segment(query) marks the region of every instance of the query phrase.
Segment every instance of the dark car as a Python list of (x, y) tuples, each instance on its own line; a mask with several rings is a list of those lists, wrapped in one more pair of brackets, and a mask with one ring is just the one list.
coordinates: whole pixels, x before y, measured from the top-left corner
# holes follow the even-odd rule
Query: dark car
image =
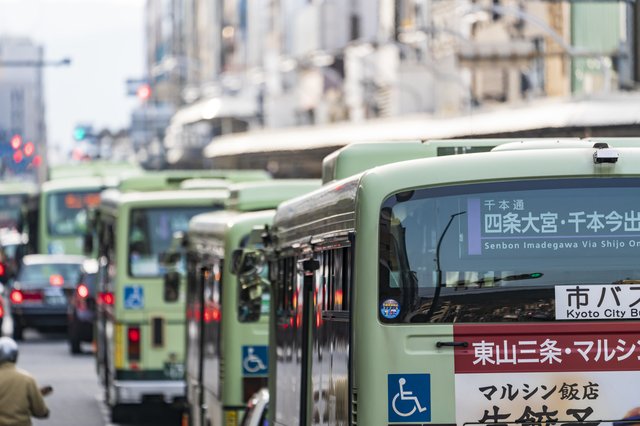
[(13, 336), (15, 340), (22, 340), (24, 328), (33, 328), (43, 331), (67, 328), (67, 313), (68, 295), (74, 290), (82, 272), (82, 267), (85, 257), (73, 255), (28, 255), (23, 257), (18, 275), (12, 284), (9, 296), (11, 307), (10, 311), (13, 321)]
[(81, 352), (81, 342), (93, 342), (95, 315), (96, 317), (96, 286), (98, 267), (98, 262), (94, 259), (88, 259), (83, 262), (82, 271), (79, 280), (74, 290), (69, 296), (68, 315), (68, 337), (71, 354), (77, 354)]

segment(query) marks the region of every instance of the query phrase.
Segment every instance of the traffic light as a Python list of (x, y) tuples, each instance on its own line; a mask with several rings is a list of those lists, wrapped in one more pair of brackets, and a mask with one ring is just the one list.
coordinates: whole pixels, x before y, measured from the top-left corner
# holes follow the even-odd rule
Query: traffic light
[(147, 83), (145, 83), (140, 85), (137, 89), (136, 94), (138, 98), (144, 101), (150, 99), (152, 93), (150, 85)]
[(35, 148), (33, 142), (29, 141), (30, 142), (26, 142), (23, 149), (24, 153), (25, 156), (29, 157), (33, 155), (35, 151)]
[(11, 138), (10, 143), (11, 147), (15, 150), (17, 150), (22, 144), (22, 139), (21, 135), (17, 134)]
[(76, 141), (81, 141), (85, 139), (87, 135), (87, 128), (84, 126), (76, 126), (73, 132), (73, 136)]

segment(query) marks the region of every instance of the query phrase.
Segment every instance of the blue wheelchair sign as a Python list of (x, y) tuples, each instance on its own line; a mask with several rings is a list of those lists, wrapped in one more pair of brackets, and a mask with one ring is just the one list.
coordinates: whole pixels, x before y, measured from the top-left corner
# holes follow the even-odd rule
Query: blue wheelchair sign
[(242, 346), (242, 362), (243, 376), (263, 376), (268, 374), (268, 353), (267, 346)]
[(430, 374), (388, 374), (388, 418), (389, 422), (431, 422), (430, 389)]
[(144, 309), (144, 290), (142, 286), (124, 286), (124, 309)]

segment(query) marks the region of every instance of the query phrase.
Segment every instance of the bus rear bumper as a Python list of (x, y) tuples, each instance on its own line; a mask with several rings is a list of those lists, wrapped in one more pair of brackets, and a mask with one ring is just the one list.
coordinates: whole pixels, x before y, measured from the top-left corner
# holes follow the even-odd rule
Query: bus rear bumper
[(185, 381), (138, 381), (118, 380), (113, 383), (115, 391), (116, 401), (121, 404), (140, 404), (149, 400), (162, 401), (169, 404), (184, 400), (185, 394)]

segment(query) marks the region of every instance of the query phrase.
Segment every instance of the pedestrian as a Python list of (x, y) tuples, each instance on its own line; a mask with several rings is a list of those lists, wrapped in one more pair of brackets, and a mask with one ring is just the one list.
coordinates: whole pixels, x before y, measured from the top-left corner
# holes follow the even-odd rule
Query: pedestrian
[(18, 345), (14, 340), (8, 337), (0, 337), (0, 426), (32, 426), (31, 417), (40, 418), (48, 418), (49, 410), (44, 401), (43, 396), (49, 394), (53, 389), (49, 386), (39, 389), (35, 380), (30, 374), (16, 367), (18, 352)]

